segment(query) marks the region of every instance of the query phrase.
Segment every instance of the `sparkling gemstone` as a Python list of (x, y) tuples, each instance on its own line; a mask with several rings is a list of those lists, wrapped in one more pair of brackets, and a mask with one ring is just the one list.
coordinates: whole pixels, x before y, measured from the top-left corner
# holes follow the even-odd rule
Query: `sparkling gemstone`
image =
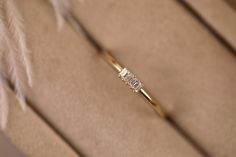
[(124, 78), (127, 74), (128, 72), (128, 71), (125, 67), (119, 74), (120, 76)]
[(128, 69), (124, 68), (119, 74), (119, 77), (132, 89), (133, 89), (134, 92), (138, 92), (143, 86), (140, 80), (137, 79), (135, 75), (131, 73)]

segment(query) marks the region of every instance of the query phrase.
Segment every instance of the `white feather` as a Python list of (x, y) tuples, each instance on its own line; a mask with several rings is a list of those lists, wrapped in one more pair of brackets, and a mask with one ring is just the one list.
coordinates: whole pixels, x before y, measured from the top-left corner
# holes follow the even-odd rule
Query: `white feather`
[[(7, 124), (8, 112), (9, 114), (8, 98), (6, 92), (5, 83), (3, 78), (0, 72), (0, 125), (1, 129), (5, 129)], [(0, 1), (0, 49), (1, 57), (0, 59), (2, 59), (3, 52), (5, 44), (4, 46), (4, 39), (5, 31), (3, 23), (2, 14), (1, 9), (2, 11), (2, 1)]]
[[(14, 40), (13, 39), (9, 30), (6, 26), (3, 19), (1, 17), (0, 28), (0, 35), (2, 39), (1, 42), (5, 47), (4, 52), (5, 50), (6, 55), (4, 56), (6, 57), (9, 69), (9, 75), (11, 76), (8, 76), (11, 80), (14, 86), (15, 90), (16, 96), (20, 103), (22, 109), (25, 110), (26, 108), (25, 97), (23, 92), (24, 86), (24, 78), (22, 64), (21, 55), (18, 49), (17, 48), (17, 42)], [(5, 8), (6, 3), (3, 3), (3, 7)]]
[[(12, 43), (14, 43), (12, 40), (11, 42), (7, 36), (6, 35), (5, 44), (6, 42), (7, 52), (8, 53), (7, 55), (8, 67), (9, 65), (10, 78), (14, 85), (14, 88), (16, 96), (23, 110), (27, 109), (26, 108), (25, 95), (24, 97), (23, 89), (25, 88), (24, 85), (24, 78), (21, 66), (21, 64), (17, 50)], [(5, 33), (8, 34), (10, 33)]]
[(70, 5), (68, 1), (69, 0), (49, 0), (52, 5), (54, 9), (57, 21), (58, 28), (59, 30), (63, 27), (64, 21), (64, 16), (66, 16), (66, 13), (67, 15), (69, 8), (70, 10)]
[(6, 128), (8, 116), (9, 110), (8, 98), (6, 93), (5, 82), (2, 77), (1, 75), (0, 77), (0, 125), (1, 129), (5, 129)]
[(28, 81), (29, 86), (32, 86), (32, 72), (31, 65), (29, 57), (29, 53), (28, 49), (26, 45), (26, 40), (25, 35), (23, 29), (23, 20), (20, 13), (19, 12), (14, 3), (14, 0), (4, 0), (4, 4), (6, 19), (8, 27), (13, 39), (15, 42), (17, 46), (16, 47), (17, 51), (19, 54), (20, 60), (24, 66)]

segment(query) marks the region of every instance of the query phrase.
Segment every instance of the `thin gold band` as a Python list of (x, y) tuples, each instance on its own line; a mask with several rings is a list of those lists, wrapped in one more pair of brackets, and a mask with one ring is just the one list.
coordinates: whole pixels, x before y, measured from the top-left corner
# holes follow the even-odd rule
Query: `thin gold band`
[[(127, 84), (132, 88), (134, 92), (138, 92), (142, 95), (143, 95), (145, 99), (149, 102), (154, 110), (158, 113), (160, 117), (164, 118), (167, 116), (166, 115), (163, 108), (162, 108), (160, 103), (149, 94), (148, 93), (143, 87), (142, 82), (137, 79), (135, 75), (134, 75), (127, 69), (122, 67), (121, 65), (109, 51), (103, 49), (103, 48), (93, 37), (78, 20), (71, 11), (70, 14), (67, 14), (66, 17), (67, 20), (75, 30), (77, 32), (85, 37), (94, 47), (113, 68), (119, 73), (119, 77)], [(131, 83), (129, 79), (130, 77), (131, 75)], [(129, 78), (127, 79), (126, 73), (127, 74)]]
[[(161, 118), (165, 118), (166, 117), (166, 113), (165, 113), (163, 108), (162, 108), (160, 103), (149, 94), (148, 93), (143, 87), (141, 84), (141, 82), (137, 79), (135, 78), (137, 77), (132, 74), (131, 74), (135, 80), (134, 82), (136, 83), (134, 87), (132, 85), (134, 84), (130, 85), (134, 88), (135, 88), (135, 92), (139, 92), (151, 105), (151, 106), (158, 114)], [(108, 62), (119, 74), (119, 76), (123, 74), (120, 73), (125, 73), (121, 71), (123, 71), (127, 72), (124, 75), (128, 72), (129, 74), (129, 71), (120, 64), (110, 52), (106, 50), (102, 50), (100, 53), (107, 63)], [(125, 80), (127, 84), (128, 81)], [(135, 87), (137, 87), (137, 89), (136, 89)]]

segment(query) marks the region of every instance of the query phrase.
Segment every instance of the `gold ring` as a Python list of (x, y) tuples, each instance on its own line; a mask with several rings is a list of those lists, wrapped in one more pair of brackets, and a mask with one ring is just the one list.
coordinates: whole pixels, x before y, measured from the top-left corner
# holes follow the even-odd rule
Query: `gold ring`
[(100, 53), (105, 60), (106, 61), (115, 69), (118, 73), (119, 78), (127, 84), (133, 91), (134, 92), (139, 93), (148, 101), (151, 106), (158, 114), (161, 118), (165, 118), (166, 116), (166, 114), (160, 103), (149, 94), (144, 88), (144, 86), (138, 78), (126, 68), (124, 68), (110, 52), (106, 50), (104, 50), (100, 51)]

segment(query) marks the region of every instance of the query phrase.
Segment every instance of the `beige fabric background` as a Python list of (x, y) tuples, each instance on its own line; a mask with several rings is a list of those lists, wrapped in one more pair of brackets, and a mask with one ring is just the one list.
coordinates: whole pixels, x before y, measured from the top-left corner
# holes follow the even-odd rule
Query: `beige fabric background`
[(20, 157), (25, 157), (23, 153), (22, 155), (22, 152), (18, 150), (18, 148), (13, 145), (7, 137), (3, 134), (2, 133), (1, 131), (0, 133), (0, 154), (1, 156), (5, 156), (9, 157), (7, 156)]
[[(186, 1), (195, 9), (196, 9), (201, 16), (207, 21), (209, 25), (217, 31), (224, 38), (236, 49), (236, 30), (235, 32), (236, 24), (236, 12), (233, 6), (232, 7), (233, 3), (235, 6), (236, 2), (236, 1), (226, 0), (184, 0)], [(226, 2), (229, 1), (228, 3)]]
[[(8, 137), (11, 142), (15, 144), (19, 149), (27, 155), (31, 157), (56, 157), (60, 156), (71, 157), (78, 157), (78, 155), (60, 138), (43, 122), (41, 118), (37, 116), (35, 112), (34, 112), (29, 108), (27, 108), (26, 112), (22, 112), (19, 104), (16, 100), (12, 92), (9, 92), (10, 98), (10, 113), (8, 129), (4, 130), (3, 134)], [(0, 152), (0, 157), (9, 157), (4, 155)]]
[[(74, 4), (77, 14), (83, 22), (104, 45), (115, 53), (118, 58), (126, 65), (136, 72), (138, 76), (141, 76), (147, 87), (156, 92), (155, 94), (168, 110), (188, 133), (198, 141), (212, 156), (234, 156), (236, 143), (236, 113), (236, 87), (236, 68), (236, 61), (234, 56), (223, 46), (197, 21), (181, 6), (175, 1), (136, 1), (135, 5), (130, 1), (117, 1), (105, 0), (101, 2), (91, 0), (81, 5)], [(236, 24), (236, 19), (230, 22)]]
[[(118, 1), (112, 0), (97, 1), (93, 0), (87, 0), (83, 3), (74, 2), (73, 9), (84, 24), (104, 46), (111, 50), (119, 60), (137, 74), (143, 81), (146, 86), (160, 101), (170, 114), (211, 156), (222, 156), (234, 157), (236, 141), (235, 135), (236, 129), (235, 121), (236, 117), (236, 80), (235, 57), (191, 15), (176, 1), (172, 0), (164, 1), (149, 0), (145, 1), (138, 0), (134, 2), (122, 0)], [(161, 156), (167, 157), (178, 156), (202, 156), (198, 151), (190, 144), (167, 122), (158, 118), (141, 97), (134, 94), (120, 81), (110, 67), (100, 59), (90, 44), (77, 35), (66, 23), (63, 30), (58, 33), (54, 16), (52, 9), (43, 0), (37, 1), (18, 0), (18, 5), (25, 19), (28, 40), (35, 72), (33, 89), (27, 91), (27, 95), (34, 106), (41, 113), (79, 150), (86, 156), (106, 157), (135, 156), (139, 157), (144, 156), (152, 157)], [(18, 134), (17, 131), (6, 131), (6, 135), (12, 138), (15, 144), (30, 156), (41, 156), (39, 147), (33, 142), (36, 135), (27, 136), (36, 128), (26, 124), (29, 122), (34, 123), (35, 120), (16, 110), (26, 117), (27, 121), (17, 120), (27, 126), (27, 133)], [(45, 143), (56, 142), (55, 150), (49, 145), (45, 151), (44, 156), (55, 156), (62, 153), (69, 153), (62, 156), (75, 156), (74, 152), (58, 139), (56, 135), (50, 131), (49, 139), (37, 139)], [(13, 126), (16, 121), (11, 117), (9, 130)], [(34, 150), (27, 143), (35, 144)], [(42, 122), (38, 122), (45, 126), (44, 131), (49, 129)], [(18, 139), (14, 136), (20, 136), (25, 138)], [(13, 117), (18, 113), (12, 113)]]

